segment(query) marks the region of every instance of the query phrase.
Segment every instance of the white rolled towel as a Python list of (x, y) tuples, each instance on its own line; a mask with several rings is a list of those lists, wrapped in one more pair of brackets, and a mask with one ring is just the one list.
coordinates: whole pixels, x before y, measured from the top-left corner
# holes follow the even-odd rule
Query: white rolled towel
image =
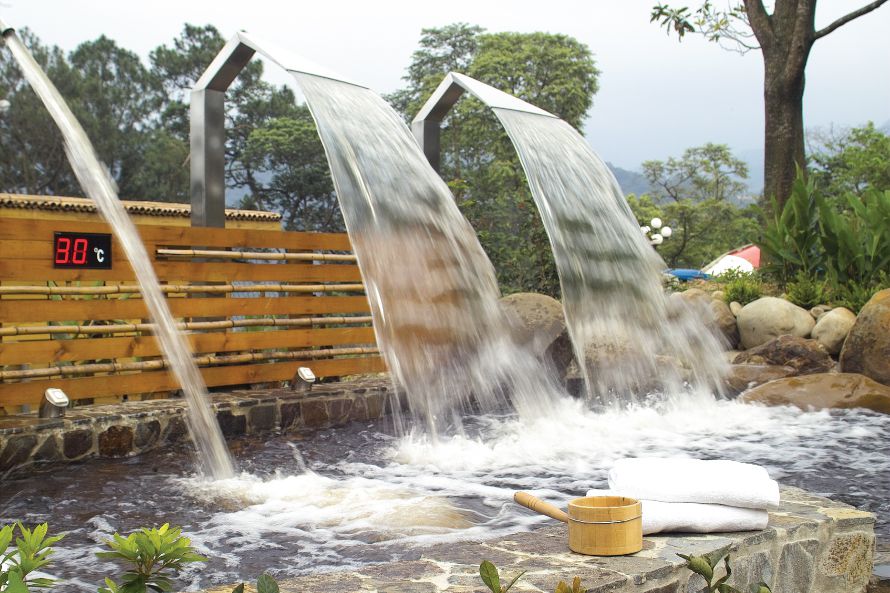
[[(672, 532), (695, 533), (711, 533), (762, 530), (766, 528), (768, 521), (768, 512), (764, 510), (742, 508), (716, 504), (663, 502), (641, 499), (643, 535)], [(611, 490), (594, 490), (588, 491), (587, 496), (627, 496), (626, 492), (621, 494)]]
[(766, 470), (756, 465), (725, 460), (701, 460), (681, 458), (631, 458), (618, 460), (608, 474), (609, 489), (640, 500), (715, 504), (752, 509), (775, 509), (779, 507), (780, 499), (778, 483), (770, 478)]

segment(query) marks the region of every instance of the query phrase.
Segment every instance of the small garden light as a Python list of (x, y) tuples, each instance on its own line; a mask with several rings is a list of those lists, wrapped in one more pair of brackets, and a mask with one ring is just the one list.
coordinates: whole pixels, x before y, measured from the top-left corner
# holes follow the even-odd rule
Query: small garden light
[(663, 226), (663, 222), (660, 218), (656, 217), (651, 220), (649, 225), (645, 225), (640, 227), (642, 233), (648, 238), (650, 245), (657, 246), (662, 244), (665, 239), (669, 238), (672, 234), (672, 229), (668, 226)]

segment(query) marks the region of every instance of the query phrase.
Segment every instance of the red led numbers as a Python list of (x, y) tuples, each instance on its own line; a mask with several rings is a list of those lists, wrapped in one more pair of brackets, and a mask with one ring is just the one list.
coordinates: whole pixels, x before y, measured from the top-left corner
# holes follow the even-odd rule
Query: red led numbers
[(70, 259), (70, 254), (71, 240), (66, 237), (56, 237), (56, 247), (54, 264), (60, 265), (68, 264)]
[(58, 268), (111, 269), (111, 234), (88, 233), (54, 232), (53, 265)]

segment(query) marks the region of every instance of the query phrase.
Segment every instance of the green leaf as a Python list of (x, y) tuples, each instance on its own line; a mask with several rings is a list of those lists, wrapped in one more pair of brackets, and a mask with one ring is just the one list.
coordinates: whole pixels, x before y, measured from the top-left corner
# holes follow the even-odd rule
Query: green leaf
[(257, 587), (258, 593), (279, 593), (279, 587), (275, 579), (268, 574), (264, 573), (259, 578), (257, 582)]
[(9, 572), (8, 583), (5, 593), (30, 593), (21, 576), (16, 572)]
[(487, 587), (494, 593), (501, 593), (500, 580), (498, 570), (491, 561), (484, 560), (480, 565), (480, 577)]

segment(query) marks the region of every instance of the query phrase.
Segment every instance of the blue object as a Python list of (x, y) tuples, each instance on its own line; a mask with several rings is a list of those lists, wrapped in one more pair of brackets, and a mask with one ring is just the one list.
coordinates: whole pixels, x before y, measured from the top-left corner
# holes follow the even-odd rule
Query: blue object
[(670, 269), (666, 272), (683, 281), (695, 280), (700, 279), (709, 279), (710, 275), (696, 269)]

